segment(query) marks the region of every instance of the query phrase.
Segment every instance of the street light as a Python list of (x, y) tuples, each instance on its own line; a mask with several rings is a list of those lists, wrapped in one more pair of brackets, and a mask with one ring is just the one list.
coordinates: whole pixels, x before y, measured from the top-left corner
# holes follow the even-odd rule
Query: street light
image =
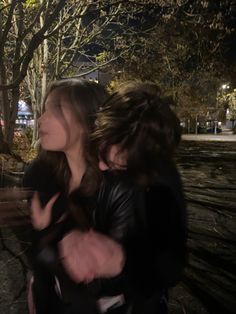
[[(223, 97), (225, 97), (229, 91), (226, 91), (230, 88), (230, 84), (229, 83), (225, 83), (221, 85), (218, 89), (216, 95), (216, 110), (223, 109), (219, 107), (221, 106), (220, 105), (224, 104), (225, 99), (224, 101)], [(218, 122), (216, 119), (214, 122), (214, 134), (218, 133), (217, 132)]]
[(217, 134), (218, 121), (216, 119), (214, 122), (214, 134)]
[(227, 89), (229, 89), (230, 85), (229, 87), (229, 84), (222, 84), (221, 88), (224, 90)]

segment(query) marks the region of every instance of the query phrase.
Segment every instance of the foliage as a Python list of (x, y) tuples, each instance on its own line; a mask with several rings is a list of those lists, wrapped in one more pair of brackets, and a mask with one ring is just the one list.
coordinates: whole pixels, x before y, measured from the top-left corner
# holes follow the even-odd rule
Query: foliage
[(121, 51), (118, 56), (113, 56), (108, 60), (98, 56), (97, 61), (94, 56), (106, 50), (108, 42), (113, 40), (116, 35), (122, 36), (129, 28), (130, 18), (141, 12), (148, 1), (137, 3), (133, 1), (101, 0), (97, 1), (85, 0), (37, 0), (13, 1), (1, 0), (0, 22), (0, 106), (4, 116), (5, 129), (0, 134), (9, 145), (11, 145), (14, 131), (14, 125), (17, 114), (17, 105), (21, 92), (30, 97), (35, 119), (40, 115), (42, 99), (48, 82), (54, 79), (75, 75), (81, 69), (87, 74), (105, 65), (123, 55)]
[[(2, 0), (0, 2), (1, 6), (0, 15), (0, 98), (0, 108), (3, 114), (4, 122), (4, 129), (0, 131), (1, 140), (6, 142), (10, 146), (12, 145), (16, 116), (17, 118), (18, 103), (20, 96), (20, 85), (26, 75), (30, 63), (34, 56), (34, 52), (44, 40), (48, 30), (52, 27), (54, 22), (63, 6), (66, 0), (51, 1), (51, 7), (47, 6), (48, 1), (21, 1), (11, 0), (13, 1)], [(42, 27), (36, 28), (39, 23), (41, 14), (44, 10), (48, 17)]]
[(226, 109), (227, 109), (227, 119), (232, 120), (236, 120), (236, 89), (235, 89), (230, 92), (226, 93), (221, 93), (218, 98), (218, 102)]
[(33, 131), (32, 127), (26, 127), (24, 131), (24, 133), (26, 137), (28, 142), (31, 143), (32, 143)]
[[(184, 111), (187, 106), (190, 115), (194, 115), (197, 108), (201, 108), (214, 105), (217, 90), (222, 80), (229, 81), (235, 70), (228, 71), (228, 65), (224, 58), (231, 52), (225, 49), (232, 38), (234, 5), (232, 0), (220, 1), (216, 2), (212, 0), (196, 1), (184, 0), (173, 1), (131, 0), (98, 0), (94, 1), (86, 0), (32, 0), (16, 1), (0, 0), (0, 109), (3, 113), (5, 126), (4, 130), (0, 129), (0, 141), (4, 141), (11, 145), (14, 132), (14, 125), (17, 114), (17, 104), (20, 96), (28, 97), (32, 106), (35, 120), (41, 112), (41, 103), (48, 82), (54, 79), (70, 76), (80, 76), (101, 68), (106, 69), (120, 79), (136, 78), (155, 81), (168, 92), (174, 94), (179, 106), (179, 111)], [(36, 128), (32, 137), (35, 141), (37, 134)]]
[(158, 1), (159, 6), (153, 6), (153, 10), (148, 16), (150, 20), (144, 19), (138, 34), (131, 30), (127, 32), (126, 37), (118, 38), (116, 42), (116, 49), (118, 53), (122, 50), (126, 50), (125, 58), (120, 59), (113, 68), (114, 73), (122, 71), (122, 79), (134, 79), (151, 80), (157, 82), (164, 90), (173, 94), (178, 102), (180, 112), (184, 110), (189, 112), (190, 115), (194, 115), (194, 112), (199, 110), (200, 115), (205, 106), (205, 112), (216, 106), (216, 97), (217, 91), (222, 81), (229, 81), (234, 79), (235, 75), (235, 69), (229, 61), (229, 56), (233, 56), (233, 47), (229, 47), (234, 30), (233, 19), (235, 8), (233, 1), (210, 1)]
[(30, 131), (22, 132), (24, 131), (19, 131), (14, 133), (13, 146), (12, 150), (15, 155), (20, 157), (25, 163), (27, 163), (37, 156), (37, 149), (31, 147), (31, 142), (29, 136), (28, 138), (29, 132)]

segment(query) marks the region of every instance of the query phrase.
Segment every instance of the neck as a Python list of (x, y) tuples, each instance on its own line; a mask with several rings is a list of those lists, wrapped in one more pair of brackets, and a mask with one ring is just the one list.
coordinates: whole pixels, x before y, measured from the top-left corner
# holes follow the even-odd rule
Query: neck
[(71, 177), (69, 185), (69, 192), (71, 192), (75, 189), (79, 187), (83, 176), (86, 170), (86, 163), (85, 161), (82, 153), (80, 149), (79, 151), (75, 152), (76, 151), (65, 152), (67, 160), (71, 173)]

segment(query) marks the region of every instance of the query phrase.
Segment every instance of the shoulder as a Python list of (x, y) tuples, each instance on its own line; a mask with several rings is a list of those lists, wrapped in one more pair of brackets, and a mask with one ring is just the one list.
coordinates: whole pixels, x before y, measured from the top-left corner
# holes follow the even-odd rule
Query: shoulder
[(96, 221), (101, 228), (102, 232), (110, 234), (114, 239), (120, 239), (124, 237), (129, 233), (131, 229), (133, 230), (137, 222), (140, 203), (138, 200), (144, 194), (140, 193), (139, 188), (132, 184), (121, 176), (110, 174), (112, 173), (104, 173), (104, 178), (100, 188), (97, 203), (96, 217)]
[(52, 169), (50, 169), (49, 165), (42, 161), (37, 158), (36, 158), (26, 167), (23, 178), (23, 186), (29, 188), (41, 191), (43, 189), (51, 183), (53, 182), (52, 177), (53, 179), (53, 173)]
[(151, 190), (150, 188), (150, 193), (151, 197), (155, 197), (155, 195), (159, 197), (161, 195), (166, 198), (170, 197), (171, 199), (173, 198), (182, 206), (184, 206), (185, 201), (184, 190), (180, 172), (179, 171), (176, 164), (172, 161), (163, 161), (159, 170), (158, 173), (159, 174), (155, 183), (153, 184)]
[(31, 187), (31, 186), (36, 178), (36, 176), (40, 173), (41, 167), (41, 165), (38, 159), (34, 159), (31, 163), (26, 166), (23, 178), (23, 185), (26, 187)]
[(158, 171), (158, 178), (156, 183), (158, 184), (158, 183), (172, 186), (175, 185), (181, 185), (181, 177), (179, 172), (177, 166), (174, 161), (170, 160), (163, 160), (160, 165)]
[(117, 175), (107, 171), (106, 170), (103, 174), (103, 179), (102, 186), (100, 190), (108, 196), (112, 197), (113, 201), (117, 200), (123, 197), (126, 199), (130, 198), (135, 196), (143, 191), (142, 189), (128, 180), (125, 176), (121, 175)]

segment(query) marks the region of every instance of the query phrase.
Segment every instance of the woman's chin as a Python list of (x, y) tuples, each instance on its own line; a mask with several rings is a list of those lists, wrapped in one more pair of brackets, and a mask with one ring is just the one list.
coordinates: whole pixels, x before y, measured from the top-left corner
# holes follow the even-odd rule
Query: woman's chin
[(40, 140), (40, 145), (43, 150), (54, 151), (55, 150), (53, 146), (49, 144), (42, 140)]

